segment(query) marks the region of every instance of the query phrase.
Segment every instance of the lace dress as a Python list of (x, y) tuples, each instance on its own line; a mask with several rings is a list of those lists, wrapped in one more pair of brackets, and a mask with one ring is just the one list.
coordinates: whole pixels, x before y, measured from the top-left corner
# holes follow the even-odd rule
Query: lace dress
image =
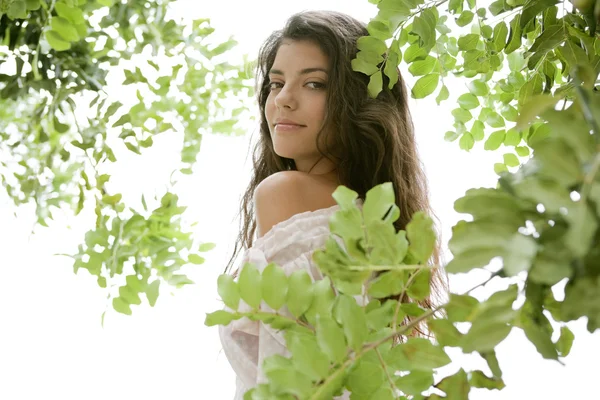
[[(307, 270), (314, 281), (324, 278), (312, 259), (312, 255), (315, 250), (323, 248), (330, 234), (329, 227), (329, 217), (339, 209), (339, 204), (328, 208), (296, 214), (290, 218), (275, 225), (263, 236), (257, 239), (252, 247), (245, 252), (241, 265), (247, 262), (253, 263), (261, 271), (271, 262), (278, 264), (288, 276), (295, 271), (301, 269)], [(219, 333), (224, 352), (236, 375), (236, 392), (234, 400), (242, 400), (245, 392), (258, 384), (267, 381), (261, 369), (264, 359), (276, 354), (289, 356), (282, 334), (259, 321), (250, 321), (246, 317), (232, 322), (226, 326), (219, 326)], [(241, 300), (239, 310), (250, 311), (249, 307)], [(349, 399), (348, 393), (336, 399)], [(262, 309), (271, 310), (262, 302)], [(362, 207), (362, 202), (359, 198), (357, 204)]]

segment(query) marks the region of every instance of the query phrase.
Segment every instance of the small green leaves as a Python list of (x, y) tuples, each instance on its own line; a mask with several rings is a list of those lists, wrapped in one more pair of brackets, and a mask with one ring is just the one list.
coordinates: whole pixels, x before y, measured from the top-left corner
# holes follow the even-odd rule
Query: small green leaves
[(451, 360), (441, 347), (435, 345), (428, 340), (423, 338), (412, 338), (405, 343), (401, 343), (393, 348), (386, 359), (391, 366), (395, 368), (404, 370), (430, 372), (434, 369), (449, 364)]
[(353, 298), (343, 294), (337, 297), (334, 307), (334, 316), (336, 321), (342, 325), (344, 332), (346, 338), (349, 346), (356, 351), (361, 348), (367, 336), (368, 331), (364, 309), (358, 306), (354, 298)]
[(341, 363), (345, 358), (347, 354), (346, 342), (343, 329), (331, 318), (328, 316), (317, 315), (316, 332), (317, 341), (321, 350), (327, 354), (330, 360), (334, 363)]
[(241, 270), (238, 282), (241, 299), (254, 309), (258, 309), (261, 301), (261, 277), (260, 273), (254, 265), (250, 263), (246, 263)]
[(273, 263), (270, 263), (264, 270), (262, 274), (261, 285), (261, 291), (263, 299), (268, 306), (275, 310), (280, 309), (285, 304), (288, 288), (288, 278), (280, 267)]
[(449, 96), (449, 92), (448, 88), (444, 85), (442, 85), (441, 89), (439, 92), (437, 97), (436, 98), (436, 102), (439, 106), (442, 101), (447, 100)]
[(377, 66), (377, 65), (368, 62), (363, 59), (359, 58), (358, 58), (351, 60), (351, 66), (354, 71), (361, 72), (365, 74), (370, 76), (379, 70)]
[(318, 381), (326, 377), (329, 369), (329, 359), (327, 355), (321, 351), (317, 342), (317, 338), (313, 335), (294, 331), (287, 331), (285, 335), (286, 344), (292, 355), (293, 363), (297, 370), (301, 371), (313, 380)]
[(418, 99), (426, 97), (434, 92), (438, 85), (439, 81), (439, 73), (432, 73), (419, 78), (416, 82), (411, 92), (413, 98)]
[(234, 310), (238, 308), (240, 298), (240, 294), (238, 286), (231, 275), (223, 274), (218, 277), (217, 283), (218, 287), (218, 293), (221, 298), (226, 306)]
[(220, 310), (206, 315), (205, 324), (206, 326), (223, 325), (228, 325), (232, 321), (240, 318), (241, 316), (237, 314), (232, 313), (222, 310)]
[(436, 234), (433, 227), (433, 223), (432, 219), (422, 212), (418, 212), (413, 215), (411, 220), (407, 225), (406, 230), (409, 243), (409, 252), (416, 261), (422, 263), (426, 263), (430, 258), (434, 248), (436, 240)]
[(574, 335), (570, 329), (566, 326), (561, 326), (560, 336), (556, 344), (556, 347), (562, 357), (566, 357), (570, 352), (574, 339)]
[(358, 39), (357, 44), (357, 49), (360, 50), (371, 51), (378, 54), (382, 54), (386, 52), (387, 48), (386, 44), (381, 40), (375, 37), (371, 36), (363, 36)]
[(370, 76), (368, 87), (368, 91), (369, 95), (373, 98), (376, 98), (378, 95), (382, 90), (383, 81), (383, 77), (382, 72), (378, 70), (377, 72)]
[(500, 130), (494, 132), (489, 136), (484, 145), (484, 149), (487, 150), (495, 150), (499, 148), (500, 146), (504, 141), (506, 136), (506, 132), (504, 130)]
[(63, 51), (67, 50), (71, 48), (71, 43), (66, 40), (57, 32), (53, 30), (50, 30), (45, 32), (46, 39), (52, 48), (57, 51)]
[(478, 98), (474, 95), (470, 93), (468, 93), (461, 95), (458, 99), (458, 104), (459, 102), (460, 107), (466, 110), (470, 110), (476, 108), (480, 105)]
[(312, 282), (310, 276), (306, 270), (297, 270), (290, 275), (288, 280), (287, 306), (292, 315), (298, 318), (308, 310), (311, 305), (313, 294)]

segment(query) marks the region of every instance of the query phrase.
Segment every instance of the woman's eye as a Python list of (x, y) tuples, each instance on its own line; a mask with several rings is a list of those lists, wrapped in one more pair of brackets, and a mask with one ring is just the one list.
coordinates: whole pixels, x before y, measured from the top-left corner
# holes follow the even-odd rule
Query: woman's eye
[(270, 82), (269, 85), (269, 89), (272, 90), (279, 88), (281, 88), (276, 85), (282, 85), (281, 83), (277, 82)]
[(319, 82), (309, 82), (308, 85), (312, 85), (313, 87), (313, 89), (322, 89), (326, 87), (327, 86), (323, 83)]

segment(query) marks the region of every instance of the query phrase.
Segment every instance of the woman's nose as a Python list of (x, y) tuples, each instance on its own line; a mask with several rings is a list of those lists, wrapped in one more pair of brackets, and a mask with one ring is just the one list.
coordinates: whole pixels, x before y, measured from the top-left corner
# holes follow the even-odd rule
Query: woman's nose
[(284, 86), (279, 92), (275, 98), (275, 105), (279, 108), (285, 108), (296, 109), (297, 105), (296, 97), (292, 90), (288, 87)]

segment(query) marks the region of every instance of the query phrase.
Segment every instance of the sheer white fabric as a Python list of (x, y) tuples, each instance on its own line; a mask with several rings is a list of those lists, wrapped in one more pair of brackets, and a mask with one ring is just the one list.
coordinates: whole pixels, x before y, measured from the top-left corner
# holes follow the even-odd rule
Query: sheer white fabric
[[(329, 219), (334, 212), (339, 210), (339, 205), (327, 208), (298, 214), (276, 225), (262, 237), (257, 239), (252, 247), (245, 252), (240, 267), (247, 262), (253, 263), (261, 271), (271, 262), (278, 264), (287, 275), (299, 269), (307, 270), (314, 281), (322, 279), (322, 275), (312, 259), (312, 255), (315, 250), (323, 248), (330, 234)], [(232, 322), (226, 326), (219, 326), (219, 333), (224, 352), (237, 377), (235, 400), (242, 400), (245, 392), (258, 384), (266, 381), (261, 369), (264, 359), (276, 354), (289, 356), (282, 334), (259, 321), (252, 321), (245, 318)], [(241, 300), (239, 309), (250, 311), (250, 307)], [(262, 310), (271, 310), (263, 301), (261, 306)], [(349, 399), (348, 393), (336, 399)], [(362, 207), (362, 202), (358, 199), (357, 204)]]

